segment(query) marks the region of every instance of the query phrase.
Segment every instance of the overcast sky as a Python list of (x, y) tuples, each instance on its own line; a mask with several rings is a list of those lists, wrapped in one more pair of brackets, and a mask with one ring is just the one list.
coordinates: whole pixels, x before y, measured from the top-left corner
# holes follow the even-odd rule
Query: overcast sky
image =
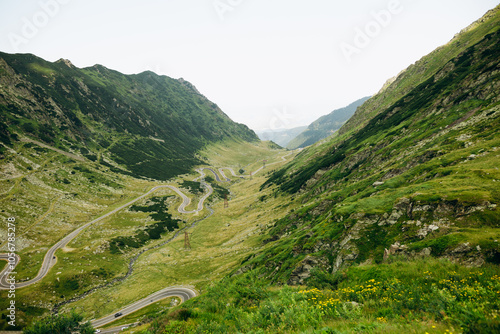
[(342, 1), (330, 0), (36, 0), (0, 0), (0, 51), (12, 53), (32, 53), (52, 62), (60, 58), (70, 59), (77, 67), (91, 66), (97, 63), (127, 74), (149, 70), (175, 78), (182, 77), (192, 83), (234, 120), (246, 124), (255, 130), (287, 128), (308, 124), (317, 118), (362, 97), (376, 93), (385, 81), (439, 46), (446, 43), (458, 32), (498, 4), (498, 0), (371, 0)]

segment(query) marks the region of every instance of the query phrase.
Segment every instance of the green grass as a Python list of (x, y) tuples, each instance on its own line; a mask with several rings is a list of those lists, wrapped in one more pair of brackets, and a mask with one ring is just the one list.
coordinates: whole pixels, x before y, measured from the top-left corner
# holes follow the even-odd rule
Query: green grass
[[(312, 277), (308, 288), (287, 287), (275, 288), (260, 278), (257, 271), (231, 278), (227, 278), (207, 290), (205, 294), (180, 306), (164, 318), (165, 327), (159, 333), (196, 333), (207, 331), (214, 333), (358, 333), (363, 330), (372, 333), (399, 333), (403, 330), (418, 333), (434, 333), (453, 332), (474, 333), (481, 327), (484, 333), (494, 333), (500, 326), (497, 316), (499, 311), (498, 296), (500, 292), (500, 269), (496, 266), (490, 266), (480, 269), (467, 268), (444, 260), (426, 259), (412, 261), (397, 259), (390, 263), (374, 266), (352, 267), (336, 275), (326, 274), (321, 276), (317, 273)], [(184, 319), (180, 319), (178, 310), (182, 310)], [(320, 290), (314, 285), (323, 285)]]

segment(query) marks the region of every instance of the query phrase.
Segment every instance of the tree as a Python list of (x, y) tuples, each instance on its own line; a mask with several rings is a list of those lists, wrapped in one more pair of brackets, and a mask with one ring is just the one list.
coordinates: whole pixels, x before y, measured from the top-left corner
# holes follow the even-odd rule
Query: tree
[(24, 329), (23, 334), (69, 334), (73, 333), (88, 334), (94, 334), (94, 329), (89, 321), (85, 323), (81, 323), (83, 316), (72, 310), (70, 314), (52, 315), (35, 322), (28, 327)]

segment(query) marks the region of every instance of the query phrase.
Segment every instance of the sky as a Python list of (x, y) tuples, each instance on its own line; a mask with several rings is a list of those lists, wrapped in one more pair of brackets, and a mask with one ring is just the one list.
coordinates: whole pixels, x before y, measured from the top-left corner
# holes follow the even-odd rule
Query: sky
[(255, 130), (276, 130), (306, 125), (335, 109), (343, 107), (362, 97), (375, 94), (387, 80), (439, 46), (445, 44), (457, 33), (499, 4), (499, 0), (364, 0), (348, 1), (326, 0), (32, 0), (0, 0), (0, 51), (11, 53), (31, 53), (50, 61), (67, 58), (77, 67), (86, 67), (98, 64), (128, 74), (150, 70), (162, 75), (188, 80), (235, 121), (245, 124)]

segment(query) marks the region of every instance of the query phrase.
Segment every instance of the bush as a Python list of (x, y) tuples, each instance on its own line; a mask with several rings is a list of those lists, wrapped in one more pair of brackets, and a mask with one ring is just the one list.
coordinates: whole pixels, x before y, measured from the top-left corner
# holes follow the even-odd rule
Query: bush
[(69, 314), (65, 314), (52, 316), (47, 317), (35, 322), (30, 326), (23, 331), (24, 334), (52, 334), (56, 333), (61, 334), (70, 334), (74, 333), (87, 334), (93, 334), (94, 330), (90, 322), (82, 323), (84, 324), (79, 323), (83, 320), (83, 316), (73, 311)]

